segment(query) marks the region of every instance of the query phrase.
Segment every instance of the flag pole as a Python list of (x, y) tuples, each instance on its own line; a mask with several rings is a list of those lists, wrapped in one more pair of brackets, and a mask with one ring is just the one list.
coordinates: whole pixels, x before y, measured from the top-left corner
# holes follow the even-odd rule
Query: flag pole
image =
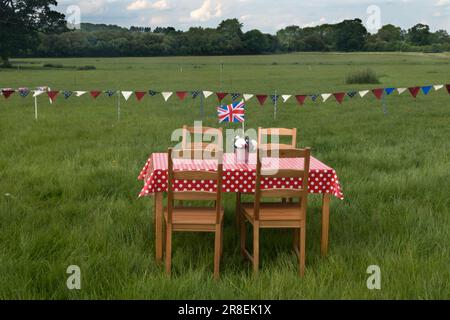
[(277, 104), (278, 100), (277, 96), (277, 92), (275, 89), (274, 104), (274, 117), (275, 121), (277, 117)]
[(37, 122), (38, 117), (38, 113), (37, 100), (37, 96), (34, 97), (35, 101), (35, 119)]
[(120, 114), (121, 116), (120, 111), (121, 111), (120, 108), (120, 91), (117, 91), (118, 98), (117, 107), (118, 117), (118, 121), (120, 121)]

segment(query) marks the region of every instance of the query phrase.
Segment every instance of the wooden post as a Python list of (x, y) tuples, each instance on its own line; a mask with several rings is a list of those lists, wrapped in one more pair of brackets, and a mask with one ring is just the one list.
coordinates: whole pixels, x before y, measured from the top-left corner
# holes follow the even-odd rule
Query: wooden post
[(323, 196), (322, 213), (322, 231), (321, 248), (321, 252), (322, 256), (326, 256), (328, 252), (329, 234), (329, 221), (330, 199), (330, 195), (328, 194), (324, 194)]

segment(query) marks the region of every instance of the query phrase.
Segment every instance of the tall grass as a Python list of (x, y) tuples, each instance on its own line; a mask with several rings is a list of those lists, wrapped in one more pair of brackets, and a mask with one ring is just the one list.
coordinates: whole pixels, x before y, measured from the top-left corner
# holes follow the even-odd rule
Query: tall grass
[[(307, 229), (307, 268), (305, 278), (298, 278), (296, 258), (292, 250), (292, 233), (282, 230), (263, 231), (261, 235), (261, 270), (259, 276), (253, 276), (251, 266), (240, 258), (238, 231), (234, 223), (235, 196), (225, 194), (224, 258), (219, 282), (212, 281), (213, 255), (213, 236), (205, 234), (175, 234), (173, 242), (173, 278), (169, 279), (154, 258), (153, 200), (136, 198), (143, 184), (136, 178), (150, 153), (167, 151), (173, 130), (201, 119), (200, 101), (171, 99), (166, 104), (161, 97), (146, 97), (140, 104), (133, 98), (121, 104), (121, 121), (117, 120), (117, 99), (103, 95), (94, 100), (87, 95), (66, 100), (60, 97), (50, 106), (47, 97), (38, 97), (39, 120), (34, 122), (34, 99), (15, 96), (0, 101), (0, 299), (116, 299), (338, 299), (450, 299), (449, 245), (450, 241), (450, 156), (450, 99), (445, 89), (413, 100), (409, 95), (391, 95), (385, 100), (386, 115), (376, 98), (368, 95), (363, 99), (349, 99), (341, 106), (334, 102), (323, 104), (308, 102), (300, 108), (293, 99), (279, 106), (275, 120), (271, 102), (262, 107), (253, 99), (246, 107), (246, 128), (269, 127), (297, 127), (300, 147), (310, 146), (314, 156), (336, 169), (346, 198), (343, 202), (333, 198), (331, 208), (330, 253), (325, 259), (320, 256), (321, 197), (313, 195), (309, 198)], [(49, 59), (45, 62), (76, 66), (97, 65), (97, 71), (82, 73), (75, 70), (44, 70), (38, 65), (35, 69), (2, 71), (0, 87), (32, 87), (47, 85), (58, 90), (152, 89), (156, 91), (202, 89), (262, 93), (296, 93), (343, 91), (350, 89), (341, 82), (349, 62), (377, 69), (391, 86), (406, 86), (448, 82), (449, 58), (429, 55), (376, 54), (301, 54), (284, 56), (92, 59)], [(66, 286), (68, 265), (80, 265), (82, 290), (69, 291)], [(381, 290), (368, 291), (366, 270), (371, 264), (381, 267)], [(212, 97), (204, 101), (204, 126), (217, 126), (216, 100)], [(219, 66), (222, 59), (224, 63), (221, 88)], [(360, 90), (367, 86), (353, 85)]]
[(380, 81), (375, 71), (369, 68), (361, 70), (360, 70), (347, 74), (346, 79), (346, 84), (376, 84), (380, 83)]

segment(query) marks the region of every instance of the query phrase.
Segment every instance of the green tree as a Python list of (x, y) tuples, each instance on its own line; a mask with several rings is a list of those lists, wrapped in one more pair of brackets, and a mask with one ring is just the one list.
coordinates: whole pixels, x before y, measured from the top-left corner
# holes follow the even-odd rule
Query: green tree
[(430, 28), (428, 25), (422, 24), (418, 24), (408, 30), (408, 36), (409, 40), (412, 44), (420, 46), (429, 45), (431, 42), (431, 35)]
[(381, 29), (380, 28), (377, 34), (377, 38), (382, 41), (388, 42), (392, 42), (399, 41), (402, 39), (402, 29), (391, 24), (386, 24), (388, 25), (384, 25)]
[(246, 53), (257, 54), (267, 52), (271, 49), (271, 44), (270, 40), (267, 35), (263, 34), (261, 31), (257, 30), (253, 30), (246, 32), (244, 35), (244, 45)]
[(53, 10), (49, 7), (57, 5), (57, 1), (53, 0), (2, 0), (0, 3), (0, 54), (2, 61), (4, 67), (10, 66), (9, 58), (13, 55), (18, 54), (21, 50), (32, 49), (36, 48), (38, 44), (38, 32), (44, 32), (46, 33), (58, 31), (64, 31), (66, 27), (64, 15)]
[(335, 25), (336, 39), (336, 48), (341, 51), (357, 51), (361, 50), (364, 46), (368, 33), (361, 20), (359, 19), (355, 19), (353, 20), (345, 20), (339, 24)]

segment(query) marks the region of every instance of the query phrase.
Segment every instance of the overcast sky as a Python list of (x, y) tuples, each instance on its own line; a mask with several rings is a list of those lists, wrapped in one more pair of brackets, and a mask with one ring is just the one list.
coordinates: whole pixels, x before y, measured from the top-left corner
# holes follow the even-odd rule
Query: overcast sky
[(335, 23), (347, 19), (359, 17), (371, 32), (370, 19), (376, 16), (376, 11), (371, 11), (373, 15), (367, 14), (368, 8), (374, 9), (373, 5), (378, 6), (382, 25), (392, 23), (406, 29), (420, 22), (430, 25), (432, 30), (443, 29), (450, 31), (450, 0), (303, 0), (58, 0), (58, 10), (65, 13), (68, 6), (77, 5), (81, 10), (81, 22), (115, 24), (127, 27), (134, 25), (154, 27), (159, 26), (172, 26), (178, 29), (185, 30), (192, 26), (216, 27), (221, 20), (229, 18), (239, 18), (244, 25), (244, 30), (259, 29), (265, 32), (273, 33), (282, 28), (289, 25), (309, 26), (325, 23)]

